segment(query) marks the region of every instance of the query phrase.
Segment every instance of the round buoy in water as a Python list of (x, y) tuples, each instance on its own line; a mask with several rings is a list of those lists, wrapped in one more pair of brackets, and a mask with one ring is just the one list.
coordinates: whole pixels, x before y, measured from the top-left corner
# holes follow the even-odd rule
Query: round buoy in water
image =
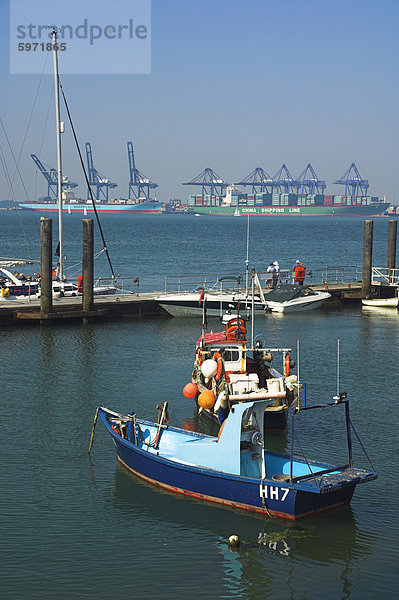
[(204, 409), (208, 409), (212, 408), (215, 404), (216, 399), (214, 394), (212, 390), (206, 390), (199, 395), (198, 399), (198, 403), (200, 407)]
[(228, 539), (228, 543), (230, 547), (234, 547), (236, 548), (240, 545), (240, 541), (238, 536), (236, 535), (231, 535)]
[(191, 382), (191, 383), (186, 384), (183, 389), (183, 395), (187, 398), (194, 398), (198, 391), (198, 387), (195, 383)]
[(217, 372), (218, 368), (218, 365), (216, 361), (212, 359), (207, 359), (202, 363), (201, 367), (201, 371), (204, 377), (207, 378), (213, 377)]

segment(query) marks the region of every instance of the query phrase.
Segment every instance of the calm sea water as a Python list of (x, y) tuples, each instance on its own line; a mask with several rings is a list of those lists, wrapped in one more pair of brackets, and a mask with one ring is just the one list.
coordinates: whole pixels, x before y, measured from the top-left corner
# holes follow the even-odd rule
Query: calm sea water
[[(99, 422), (90, 459), (87, 453), (94, 413), (99, 404), (123, 412), (133, 409), (141, 416), (155, 419), (157, 402), (168, 399), (172, 424), (179, 425), (193, 417), (193, 405), (180, 393), (192, 372), (193, 346), (201, 328), (197, 319), (152, 318), (89, 324), (8, 327), (0, 330), (0, 364), (2, 387), (1, 484), (1, 589), (4, 599), (70, 599), (193, 598), (344, 599), (393, 598), (398, 584), (398, 388), (399, 317), (396, 311), (371, 311), (352, 306), (317, 310), (307, 314), (257, 316), (256, 331), (264, 334), (271, 345), (300, 346), (301, 379), (306, 380), (309, 402), (328, 401), (336, 390), (336, 343), (339, 336), (341, 348), (341, 388), (349, 393), (353, 420), (379, 473), (379, 480), (358, 487), (350, 507), (295, 524), (262, 518), (163, 493), (141, 482), (117, 464), (113, 445)], [(101, 219), (116, 273), (139, 276), (142, 289), (162, 289), (165, 274), (243, 270), (246, 251), (246, 219), (179, 216), (139, 216), (124, 218), (108, 216)], [(361, 219), (254, 219), (250, 223), (250, 264), (260, 269), (276, 258), (282, 267), (290, 267), (299, 258), (310, 268), (341, 264), (361, 265), (363, 226)], [(34, 256), (39, 256), (38, 219), (32, 215), (0, 211), (0, 255), (28, 255), (21, 224)], [(341, 456), (342, 436), (336, 432), (337, 417), (330, 424), (324, 413), (314, 416), (300, 437), (315, 457)], [(72, 215), (65, 219), (66, 253), (70, 262), (79, 262), (81, 251), (81, 218)], [(387, 219), (374, 220), (374, 265), (386, 265)], [(289, 447), (289, 432), (271, 439), (272, 447), (284, 450)], [(243, 542), (239, 551), (229, 551), (226, 539), (235, 532)], [(96, 275), (109, 274), (103, 255), (96, 266)], [(209, 322), (217, 329), (218, 320)]]

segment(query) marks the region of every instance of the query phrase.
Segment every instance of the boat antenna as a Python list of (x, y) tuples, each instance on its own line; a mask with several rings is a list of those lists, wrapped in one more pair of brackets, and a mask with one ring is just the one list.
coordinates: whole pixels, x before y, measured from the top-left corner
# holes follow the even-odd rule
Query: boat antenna
[(200, 299), (202, 295), (203, 312), (202, 319), (202, 335), (201, 344), (202, 348), (204, 346), (206, 329), (207, 329), (207, 325), (206, 306), (206, 301), (205, 286), (200, 296)]
[(71, 115), (67, 101), (61, 84), (60, 82), (60, 87), (71, 128), (82, 168), (90, 196), (101, 237), (104, 251), (105, 251), (112, 275), (112, 278), (115, 279), (115, 275), (111, 260), (108, 251), (105, 239), (99, 217), (91, 187), (89, 181), (86, 169), (84, 163), (79, 144), (74, 126), (72, 120)]
[(58, 226), (59, 248), (59, 270), (58, 275), (61, 281), (63, 280), (63, 260), (64, 256), (63, 251), (63, 217), (62, 194), (62, 186), (63, 182), (62, 171), (61, 136), (60, 106), (59, 97), (59, 85), (57, 45), (57, 33), (55, 27), (52, 31), (53, 52), (54, 74), (55, 96), (56, 122), (57, 148), (57, 161), (58, 183)]
[(337, 396), (339, 396), (340, 380), (340, 340), (338, 337), (337, 342)]
[(252, 345), (253, 350), (254, 348), (254, 297), (254, 290), (255, 280), (254, 282), (255, 276), (255, 271), (254, 267), (252, 267), (251, 272), (252, 285), (251, 286), (252, 290), (251, 315), (251, 329)]
[[(297, 379), (298, 387), (300, 383), (300, 341), (298, 337), (297, 340)], [(299, 394), (299, 386), (298, 388), (298, 397), (297, 408), (298, 412), (300, 409)]]

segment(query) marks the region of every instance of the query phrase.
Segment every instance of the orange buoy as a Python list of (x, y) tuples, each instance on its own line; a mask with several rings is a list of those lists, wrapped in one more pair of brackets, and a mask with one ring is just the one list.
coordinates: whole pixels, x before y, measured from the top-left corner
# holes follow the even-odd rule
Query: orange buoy
[(183, 389), (183, 395), (187, 398), (194, 398), (198, 391), (198, 387), (195, 383), (191, 382), (187, 384), (186, 384)]
[(287, 353), (285, 359), (285, 374), (284, 372), (285, 377), (288, 377), (290, 374), (290, 355), (291, 354)]
[(213, 407), (215, 403), (216, 399), (214, 394), (212, 390), (206, 390), (199, 395), (198, 399), (198, 403), (201, 408), (205, 409), (209, 409)]

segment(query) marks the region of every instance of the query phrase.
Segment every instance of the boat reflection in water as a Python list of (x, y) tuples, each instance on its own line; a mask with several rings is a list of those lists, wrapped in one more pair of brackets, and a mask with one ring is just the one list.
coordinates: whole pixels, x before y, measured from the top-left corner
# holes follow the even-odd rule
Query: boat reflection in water
[[(172, 553), (175, 542), (179, 545), (180, 567), (182, 573), (186, 572), (193, 552), (200, 563), (206, 559), (210, 573), (219, 583), (221, 566), (223, 570), (223, 585), (226, 592), (247, 597), (249, 590), (258, 591), (263, 590), (263, 598), (268, 590), (278, 590), (284, 585), (284, 598), (298, 598), (302, 589), (304, 598), (310, 585), (314, 593), (312, 597), (322, 597), (325, 590), (325, 575), (329, 578), (330, 597), (342, 598), (351, 597), (353, 574), (360, 570), (366, 558), (373, 554), (377, 540), (376, 535), (359, 525), (350, 506), (335, 512), (333, 520), (327, 515), (304, 521), (299, 525), (235, 511), (225, 511), (214, 505), (193, 499), (187, 501), (165, 490), (155, 490), (153, 486), (137, 478), (118, 464), (109, 489), (109, 501), (120, 517), (119, 524), (125, 523), (134, 530), (134, 539), (154, 534), (165, 546), (164, 552)], [(242, 542), (238, 548), (229, 547), (228, 538), (233, 534), (237, 534)], [(188, 552), (186, 557), (181, 552), (182, 543)], [(207, 555), (202, 555), (204, 543)]]

